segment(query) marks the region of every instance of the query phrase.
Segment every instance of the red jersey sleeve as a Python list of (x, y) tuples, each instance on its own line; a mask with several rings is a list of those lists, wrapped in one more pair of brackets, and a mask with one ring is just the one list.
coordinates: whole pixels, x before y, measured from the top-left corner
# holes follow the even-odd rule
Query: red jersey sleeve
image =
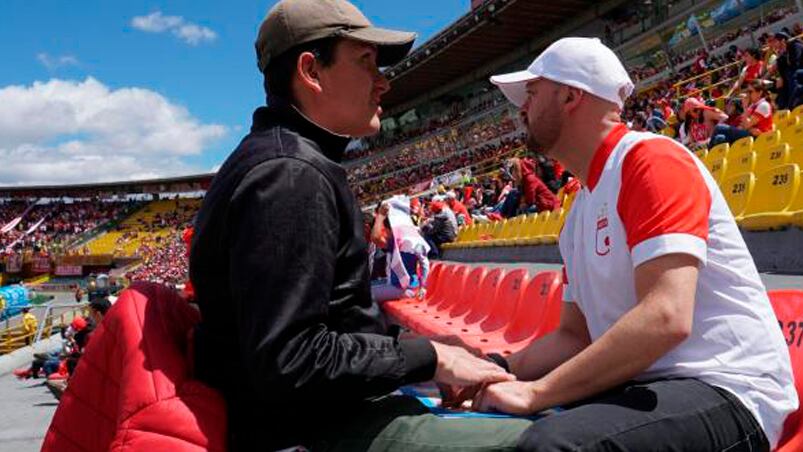
[(622, 178), (617, 210), (624, 227), (634, 266), (666, 254), (680, 253), (694, 255), (704, 264), (706, 260), (706, 248), (711, 200), (711, 194), (700, 170), (695, 163), (691, 154), (679, 145), (667, 139), (656, 138), (643, 141), (635, 146), (625, 157), (622, 168)]

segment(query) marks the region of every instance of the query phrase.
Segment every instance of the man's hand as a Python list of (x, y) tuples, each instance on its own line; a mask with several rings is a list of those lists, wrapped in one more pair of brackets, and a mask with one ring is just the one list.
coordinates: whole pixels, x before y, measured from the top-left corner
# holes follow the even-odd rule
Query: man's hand
[(476, 411), (493, 412), (499, 412), (517, 415), (529, 415), (547, 407), (538, 406), (535, 387), (535, 382), (527, 382), (513, 381), (493, 384), (483, 387), (476, 395), (473, 400), (472, 409)]
[(378, 215), (382, 217), (387, 217), (387, 216), (389, 212), (389, 207), (387, 203), (382, 203), (378, 211)]
[(438, 384), (463, 387), (486, 383), (491, 383), (515, 380), (515, 376), (506, 372), (494, 363), (477, 357), (460, 347), (452, 346), (436, 342), (431, 342), (437, 354), (437, 367), (434, 379)]

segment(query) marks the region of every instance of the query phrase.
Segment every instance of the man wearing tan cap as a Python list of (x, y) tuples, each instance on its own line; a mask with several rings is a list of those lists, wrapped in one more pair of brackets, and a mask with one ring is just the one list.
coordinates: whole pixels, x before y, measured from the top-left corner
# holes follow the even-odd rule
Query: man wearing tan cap
[[(259, 69), (264, 75), (269, 106), (255, 110), (251, 131), (217, 173), (197, 217), (190, 259), (190, 274), (203, 319), (195, 333), (196, 375), (222, 392), (228, 403), (231, 450), (269, 450), (300, 445), (316, 449), (364, 449), (378, 436), (385, 435), (381, 447), (408, 449), (438, 443), (424, 434), (434, 417), (414, 397), (383, 397), (405, 384), (431, 380), (456, 387), (509, 380), (513, 377), (493, 362), (475, 357), (463, 349), (417, 337), (404, 337), (386, 324), (370, 292), (367, 246), (362, 230), (360, 211), (340, 162), (349, 139), (375, 134), (380, 128), (381, 98), (390, 86), (378, 67), (394, 64), (409, 53), (415, 34), (375, 28), (353, 5), (344, 0), (283, 0), (271, 9), (260, 28), (256, 46)], [(515, 439), (523, 421), (517, 421), (517, 431), (506, 436), (476, 427), (451, 439), (468, 441), (473, 445)], [(404, 415), (414, 415), (415, 428), (393, 423)]]

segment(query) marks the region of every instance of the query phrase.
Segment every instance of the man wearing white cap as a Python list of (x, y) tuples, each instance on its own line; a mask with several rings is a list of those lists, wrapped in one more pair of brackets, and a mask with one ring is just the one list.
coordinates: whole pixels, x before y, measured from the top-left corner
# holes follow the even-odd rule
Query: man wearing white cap
[(527, 415), (557, 405), (567, 409), (534, 422), (519, 442), (527, 450), (712, 450), (767, 450), (777, 443), (786, 416), (798, 407), (787, 349), (755, 266), (720, 191), (704, 167), (681, 145), (655, 134), (629, 131), (620, 120), (620, 113), (633, 85), (617, 56), (597, 39), (567, 38), (553, 43), (524, 71), (490, 78), (517, 107), (529, 131), (529, 141), (557, 160), (584, 182), (560, 235), (560, 249), (565, 265), (564, 304), (559, 329), (509, 358), (508, 365), (519, 381), (488, 385), (474, 395), (475, 408)]

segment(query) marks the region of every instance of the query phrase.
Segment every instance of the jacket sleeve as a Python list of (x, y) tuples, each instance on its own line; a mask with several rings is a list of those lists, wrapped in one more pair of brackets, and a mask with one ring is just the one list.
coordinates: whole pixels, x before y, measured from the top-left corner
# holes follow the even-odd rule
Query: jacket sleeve
[(262, 401), (293, 400), (358, 400), (386, 394), (404, 384), (431, 379), (435, 370), (435, 353), (430, 341), (422, 338), (400, 340), (395, 336), (332, 330), (329, 326), (332, 316), (347, 308), (330, 299), (335, 278), (339, 238), (352, 231), (341, 231), (337, 196), (330, 181), (311, 164), (290, 157), (267, 161), (254, 168), (240, 183), (231, 200), (227, 228), (231, 290), (234, 298), (241, 356), (246, 365), (246, 375), (259, 390)]

